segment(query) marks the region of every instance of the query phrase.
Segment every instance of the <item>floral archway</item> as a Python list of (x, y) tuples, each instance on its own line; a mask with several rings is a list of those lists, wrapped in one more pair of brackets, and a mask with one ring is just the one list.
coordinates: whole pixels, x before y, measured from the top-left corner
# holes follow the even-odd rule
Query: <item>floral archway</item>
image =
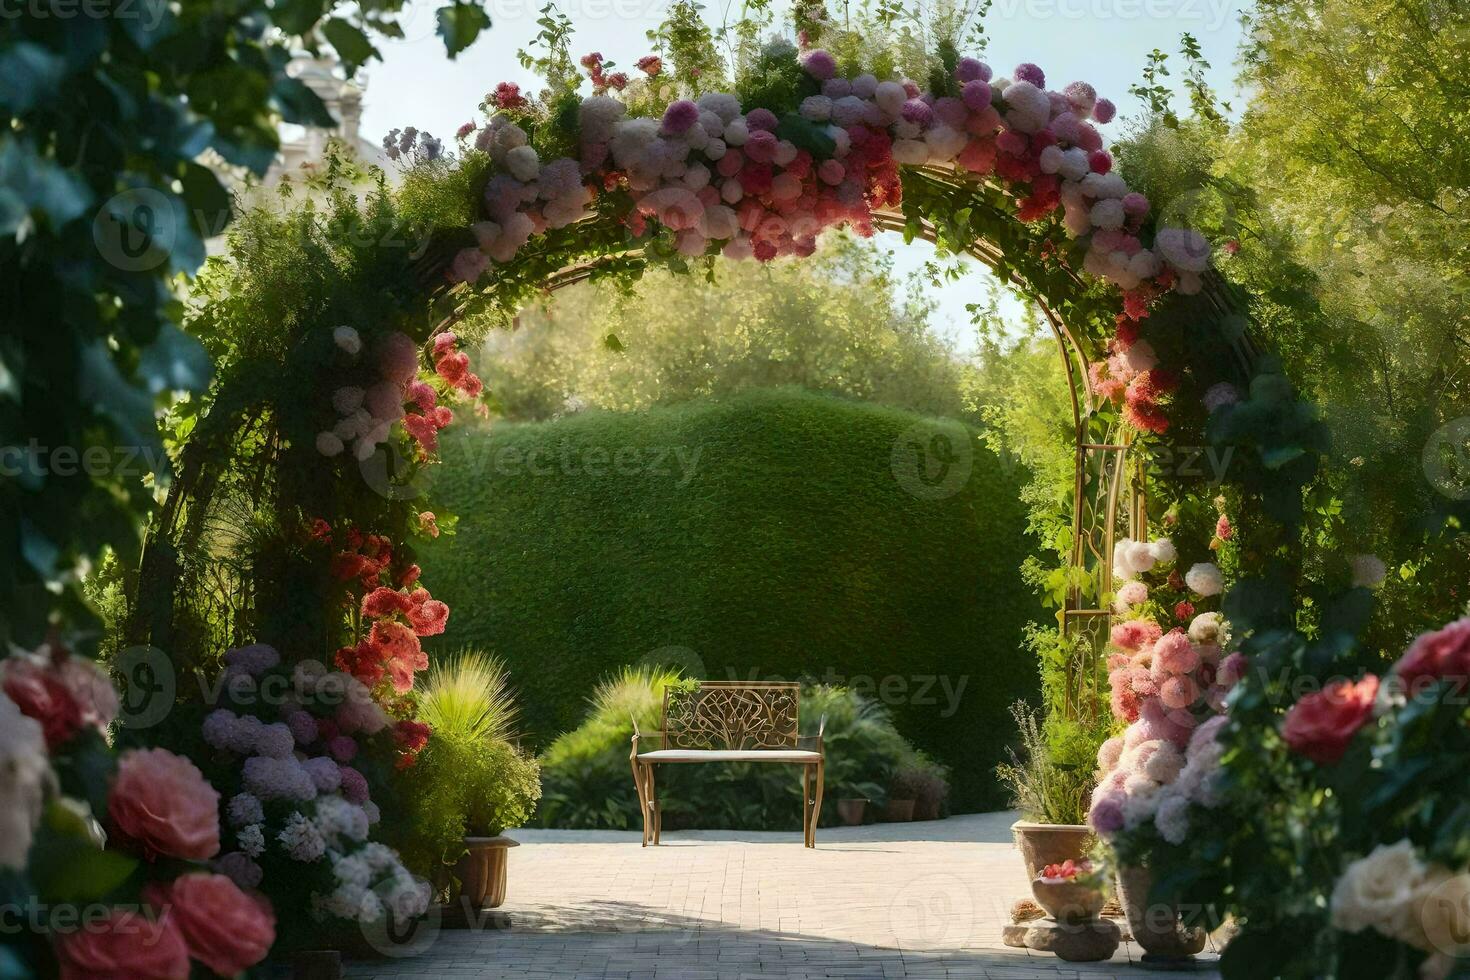
[[(412, 129), (394, 133), (386, 145), (406, 165), (400, 186), (358, 202), (342, 193), (321, 209), (259, 220), (302, 245), (289, 260), (320, 263), (314, 288), (265, 303), (230, 277), (269, 279), (270, 270), (226, 265), (207, 277), (194, 326), (222, 368), (209, 398), (179, 418), (180, 466), (146, 548), (127, 626), (128, 642), (165, 649), (176, 663), (224, 678), (284, 682), (294, 694), (280, 706), (194, 703), (163, 739), (200, 762), (225, 797), (220, 853), (175, 855), (211, 859), (233, 881), (263, 890), (284, 910), (281, 922), (363, 921), (367, 887), (387, 883), (372, 915), (410, 917), (429, 899), (407, 881), (407, 869), (375, 837), (391, 834), (380, 805), (434, 735), (417, 719), (416, 676), (429, 665), (419, 638), (453, 630), (451, 609), (433, 597), (414, 559), (413, 538), (448, 529), (418, 493), (418, 476), (434, 463), (440, 431), (483, 395), (463, 346), (477, 324), (508, 319), (528, 297), (600, 276), (634, 278), (653, 263), (686, 273), (713, 269), (718, 258), (772, 260), (809, 255), (826, 227), (902, 232), (986, 264), (1041, 309), (1059, 344), (1072, 401), (1075, 469), (1066, 557), (1048, 584), (1058, 602), (1057, 649), (1063, 686), (1052, 707), (1068, 720), (1094, 719), (1110, 710), (1118, 731), (1099, 753), (1093, 825), (1131, 863), (1153, 867), (1171, 898), (1202, 893), (1233, 911), (1258, 914), (1262, 873), (1232, 881), (1227, 868), (1250, 852), (1241, 835), (1221, 834), (1207, 857), (1192, 854), (1189, 834), (1231, 802), (1222, 771), (1244, 786), (1237, 805), (1253, 806), (1279, 789), (1270, 773), (1251, 768), (1252, 751), (1275, 744), (1284, 684), (1328, 671), (1334, 650), (1352, 646), (1374, 572), (1359, 569), (1339, 593), (1311, 596), (1318, 617), (1302, 622), (1304, 556), (1295, 545), (1304, 494), (1326, 441), (1310, 408), (1252, 337), (1249, 299), (1211, 267), (1209, 244), (1199, 231), (1160, 224), (1155, 206), (1120, 174), (1100, 130), (1115, 108), (1082, 81), (1050, 89), (1044, 71), (1032, 63), (1000, 79), (984, 64), (945, 47), (924, 86), (841, 47), (775, 43), (762, 48), (734, 92), (705, 90), (696, 75), (664, 76), (663, 62), (644, 58), (638, 84), (610, 70), (597, 55), (583, 59), (594, 92), (554, 85), (543, 98), (502, 83), (487, 101), (488, 120), (460, 130), (458, 155)], [(1218, 484), (1175, 469), (1149, 474), (1149, 461), (1196, 446), (1234, 455)], [(311, 864), (332, 855), (317, 879), (295, 880), (292, 862)], [(237, 506), (269, 511), (246, 530), (231, 524)], [(269, 337), (232, 332), (236, 323), (279, 323)], [(1248, 659), (1290, 669), (1270, 676), (1247, 672)], [(1259, 913), (1246, 929), (1281, 930), (1281, 920)], [(317, 711), (310, 699), (330, 687), (342, 698)]]

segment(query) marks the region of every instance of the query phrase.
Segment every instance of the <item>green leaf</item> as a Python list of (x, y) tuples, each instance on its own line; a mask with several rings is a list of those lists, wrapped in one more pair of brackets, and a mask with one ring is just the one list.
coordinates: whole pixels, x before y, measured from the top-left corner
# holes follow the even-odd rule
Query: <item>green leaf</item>
[(321, 30), (323, 35), (342, 59), (346, 70), (349, 75), (353, 74), (359, 66), (379, 54), (377, 50), (359, 28), (339, 18), (330, 18), (322, 26)]
[(610, 333), (605, 336), (603, 341), (603, 345), (606, 349), (621, 353), (627, 349), (616, 334)]
[(491, 26), (491, 19), (478, 4), (457, 2), (437, 9), (437, 34), (444, 40), (447, 53), (452, 59), (472, 44), (483, 30)]
[(281, 113), (285, 122), (316, 127), (334, 127), (337, 123), (322, 100), (312, 89), (299, 79), (282, 76), (272, 85), (271, 96), (272, 102)]
[(16, 114), (26, 113), (39, 103), (52, 101), (57, 95), (66, 70), (65, 60), (37, 44), (21, 41), (0, 52), (0, 78), (5, 82), (0, 88), (0, 105), (5, 105)]

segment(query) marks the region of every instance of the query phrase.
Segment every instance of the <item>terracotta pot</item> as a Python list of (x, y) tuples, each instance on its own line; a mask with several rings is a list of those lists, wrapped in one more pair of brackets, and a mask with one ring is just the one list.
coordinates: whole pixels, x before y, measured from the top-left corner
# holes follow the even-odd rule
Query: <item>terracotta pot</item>
[(1079, 862), (1085, 858), (1094, 841), (1092, 830), (1086, 825), (1059, 825), (1017, 820), (1011, 827), (1015, 841), (1022, 854), (1028, 878), (1033, 881), (1040, 877), (1047, 865), (1064, 863), (1068, 859)]
[(497, 908), (506, 900), (508, 849), (519, 843), (504, 836), (494, 837), (466, 837), (464, 841), (468, 851), (456, 865), (455, 875), (461, 882), (461, 902), (471, 909)]
[(1207, 937), (1205, 930), (1198, 927), (1185, 928), (1180, 922), (1178, 906), (1162, 904), (1151, 905), (1149, 899), (1153, 878), (1147, 869), (1136, 867), (1121, 867), (1118, 873), (1119, 897), (1127, 918), (1133, 938), (1145, 952), (1143, 961), (1154, 964), (1187, 963), (1204, 948)]
[(1089, 883), (1072, 880), (1036, 878), (1032, 883), (1032, 891), (1037, 902), (1057, 922), (1071, 924), (1086, 922), (1097, 918), (1106, 901), (1106, 895), (1103, 890)]
[(887, 822), (910, 822), (913, 818), (915, 800), (894, 800), (890, 799), (886, 805), (883, 819)]
[(840, 799), (836, 801), (837, 814), (841, 823), (846, 826), (857, 826), (863, 824), (867, 799)]

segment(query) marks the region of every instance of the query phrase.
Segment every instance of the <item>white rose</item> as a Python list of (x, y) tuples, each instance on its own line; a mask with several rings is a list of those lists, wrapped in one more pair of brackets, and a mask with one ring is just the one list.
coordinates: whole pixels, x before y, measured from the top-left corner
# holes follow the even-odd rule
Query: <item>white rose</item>
[(1355, 933), (1371, 927), (1392, 939), (1402, 935), (1408, 930), (1415, 891), (1425, 878), (1426, 868), (1417, 855), (1411, 842), (1405, 839), (1391, 845), (1381, 845), (1367, 856), (1349, 864), (1334, 887), (1331, 902), (1332, 923), (1336, 928)]
[(333, 329), (333, 341), (341, 349), (350, 355), (355, 355), (361, 351), (362, 342), (358, 333), (353, 327), (343, 325)]
[(1186, 585), (1194, 592), (1202, 597), (1209, 597), (1220, 594), (1223, 590), (1223, 577), (1219, 568), (1213, 563), (1205, 562), (1193, 565), (1185, 576)]

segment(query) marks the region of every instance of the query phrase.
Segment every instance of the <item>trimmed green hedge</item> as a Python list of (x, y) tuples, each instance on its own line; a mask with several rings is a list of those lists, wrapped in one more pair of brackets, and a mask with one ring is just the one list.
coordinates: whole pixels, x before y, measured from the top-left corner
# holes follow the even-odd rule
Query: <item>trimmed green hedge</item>
[[(1035, 689), (1036, 666), (1022, 644), (1022, 630), (1041, 610), (1018, 573), (1030, 543), (1018, 494), (1021, 477), (957, 423), (936, 424), (902, 411), (780, 388), (630, 414), (590, 412), (546, 423), (466, 427), (447, 439), (432, 495), (460, 518), (457, 532), (421, 549), (425, 580), (454, 610), (441, 649), (470, 643), (504, 657), (520, 696), (528, 739), (541, 747), (582, 722), (593, 685), (625, 664), (670, 662), (708, 678), (805, 678), (848, 685), (888, 706), (902, 734), (952, 769), (956, 811), (1003, 805), (993, 772), (1014, 732), (1007, 706)], [(934, 447), (924, 479), (915, 467), (921, 445)]]

